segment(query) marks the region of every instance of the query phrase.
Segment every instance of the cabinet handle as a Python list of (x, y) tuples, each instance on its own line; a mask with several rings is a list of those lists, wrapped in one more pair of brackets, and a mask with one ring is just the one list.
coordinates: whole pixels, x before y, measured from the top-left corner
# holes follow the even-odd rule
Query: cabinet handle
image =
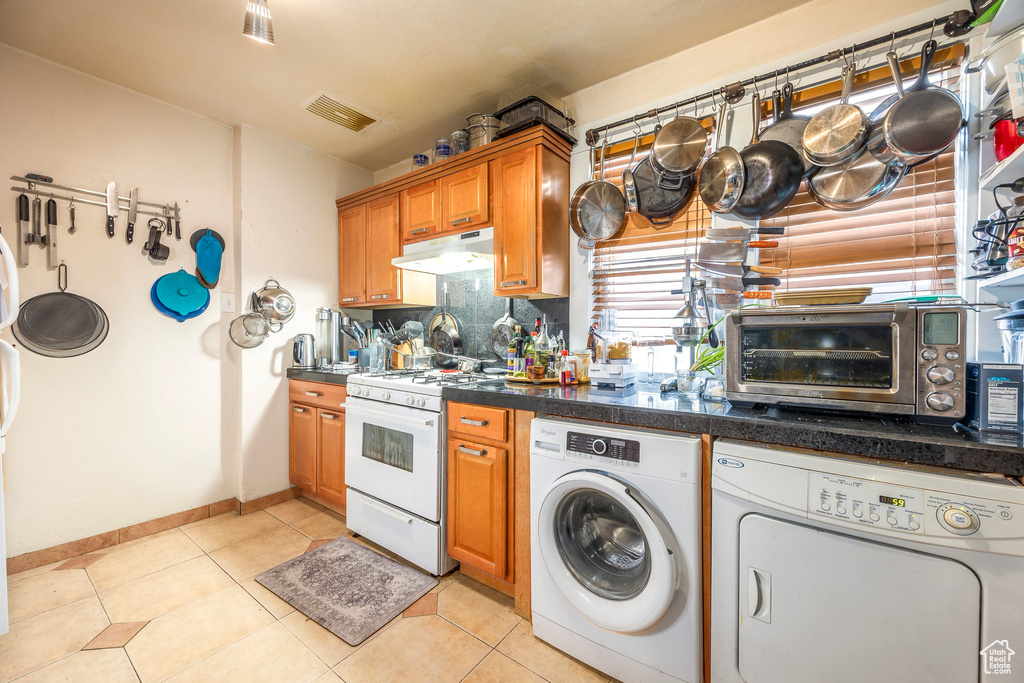
[(456, 226), (465, 223), (472, 223), (474, 219), (471, 217), (465, 217), (451, 221), (451, 226)]
[(294, 407), (293, 405), (292, 410), (298, 413), (307, 413), (309, 409), (295, 406)]
[(342, 302), (353, 302), (358, 300), (358, 297), (349, 297), (341, 299)]
[(425, 228), (421, 228), (415, 229), (410, 231), (410, 235), (414, 235), (429, 232), (430, 228), (428, 227), (423, 227)]
[(500, 287), (521, 286), (525, 286), (528, 282), (525, 280), (514, 280), (510, 281), (504, 281), (500, 283)]
[(308, 391), (305, 391), (305, 395), (313, 397), (322, 397), (324, 394), (321, 392), (314, 391), (310, 390), (306, 390)]
[(459, 452), (475, 456), (486, 456), (487, 451), (484, 449), (477, 450), (475, 449), (471, 449), (462, 445), (458, 446)]
[(463, 424), (478, 427), (484, 427), (488, 426), (489, 422), (488, 420), (474, 420), (463, 416), (464, 417), (460, 417), (460, 422)]
[(338, 414), (325, 413), (321, 413), (322, 417), (326, 418), (327, 419), (334, 420), (338, 418)]
[(384, 299), (388, 299), (390, 295), (386, 294), (380, 294), (378, 295), (373, 295), (372, 294), (371, 299), (376, 300)]

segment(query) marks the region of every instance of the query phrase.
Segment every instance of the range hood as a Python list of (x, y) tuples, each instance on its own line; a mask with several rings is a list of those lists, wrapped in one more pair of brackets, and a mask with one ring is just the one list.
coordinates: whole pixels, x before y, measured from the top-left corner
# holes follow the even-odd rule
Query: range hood
[(493, 267), (494, 251), (493, 226), (455, 235), (443, 236), (429, 240), (405, 245), (403, 256), (391, 260), (392, 265), (399, 268), (438, 275), (476, 270)]

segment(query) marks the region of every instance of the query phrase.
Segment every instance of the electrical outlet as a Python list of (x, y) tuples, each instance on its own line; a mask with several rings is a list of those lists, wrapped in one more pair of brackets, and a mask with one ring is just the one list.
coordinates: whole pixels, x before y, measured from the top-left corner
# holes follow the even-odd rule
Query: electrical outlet
[(236, 310), (235, 293), (221, 293), (221, 312), (235, 312)]

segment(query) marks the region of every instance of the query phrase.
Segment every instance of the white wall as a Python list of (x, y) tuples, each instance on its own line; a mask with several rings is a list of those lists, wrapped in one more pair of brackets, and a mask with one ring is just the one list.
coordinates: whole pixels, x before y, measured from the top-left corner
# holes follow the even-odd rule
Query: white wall
[[(569, 95), (565, 98), (577, 123), (577, 136), (581, 141), (574, 150), (571, 166), (571, 187), (575, 188), (586, 179), (588, 171), (587, 148), (582, 140), (587, 129), (687, 98), (727, 84), (823, 54), (829, 51), (944, 15), (964, 5), (958, 0), (937, 3), (933, 0), (862, 0), (858, 2), (843, 0), (814, 0), (760, 22)], [(573, 331), (573, 346), (584, 343), (591, 311), (587, 253), (574, 248), (571, 261), (570, 327)], [(749, 140), (751, 131), (749, 97), (732, 114), (728, 140), (740, 149)], [(839, 73), (834, 64), (793, 79), (796, 85), (821, 79), (824, 72)], [(877, 63), (886, 46), (872, 54), (872, 64)], [(623, 128), (613, 142), (633, 134)], [(941, 39), (941, 26), (935, 33)], [(732, 226), (740, 221), (730, 220)]]
[[(13, 556), (235, 496), (245, 499), (287, 488), (287, 427), (282, 390), (283, 349), (295, 332), (311, 330), (313, 308), (336, 302), (336, 198), (371, 184), (373, 174), (247, 127), (238, 130), (0, 44), (0, 177), (41, 172), (66, 185), (102, 190), (113, 179), (123, 197), (136, 185), (143, 200), (181, 203), (183, 241), (170, 241), (171, 259), (156, 265), (141, 254), (146, 220), (140, 217), (133, 246), (124, 244), (125, 214), (120, 215), (115, 239), (106, 238), (104, 209), (79, 204), (76, 235), (67, 235), (67, 202), (59, 202), (59, 247), (69, 267), (69, 291), (89, 297), (104, 308), (110, 319), (110, 335), (96, 351), (71, 359), (47, 359), (22, 349), (23, 395), (20, 412), (8, 438), (5, 460), (7, 554)], [(196, 260), (185, 239), (195, 229), (210, 226), (228, 241), (221, 280), (208, 311), (183, 324), (157, 313), (148, 296), (154, 280), (182, 265), (191, 272)], [(227, 324), (236, 313), (220, 313), (220, 292), (245, 293), (273, 274), (298, 298), (297, 319), (261, 349), (243, 352), (228, 341)], [(44, 250), (32, 246), (30, 267), (20, 269), (23, 299), (56, 289), (56, 271), (47, 270)], [(6, 239), (16, 236), (16, 194), (8, 191), (0, 215)]]
[(371, 172), (328, 157), (252, 127), (242, 125), (236, 154), (240, 155), (241, 187), (240, 237), (241, 251), (240, 291), (244, 293), (274, 277), (297, 298), (296, 314), (283, 330), (258, 348), (242, 351), (241, 394), (242, 476), (239, 499), (246, 500), (279, 491), (288, 486), (287, 450), (288, 446), (287, 381), (285, 370), (291, 365), (291, 341), (295, 334), (314, 331), (314, 313), (319, 306), (338, 307), (338, 249), (337, 212), (333, 199), (373, 184)]

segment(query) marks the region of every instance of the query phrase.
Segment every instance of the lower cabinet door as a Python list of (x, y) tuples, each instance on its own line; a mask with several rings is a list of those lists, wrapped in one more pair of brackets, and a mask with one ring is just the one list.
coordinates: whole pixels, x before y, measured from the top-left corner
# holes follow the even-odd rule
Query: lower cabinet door
[(502, 578), (506, 576), (507, 504), (507, 450), (450, 437), (448, 441), (448, 551), (450, 556), (469, 566)]
[(314, 492), (316, 484), (317, 450), (317, 409), (292, 402), (289, 406), (289, 478), (292, 484)]
[(345, 472), (345, 453), (344, 449), (345, 437), (345, 412), (321, 410), (317, 410), (319, 427), (317, 455), (318, 455), (318, 483), (317, 492), (322, 496), (342, 505), (346, 503)]

